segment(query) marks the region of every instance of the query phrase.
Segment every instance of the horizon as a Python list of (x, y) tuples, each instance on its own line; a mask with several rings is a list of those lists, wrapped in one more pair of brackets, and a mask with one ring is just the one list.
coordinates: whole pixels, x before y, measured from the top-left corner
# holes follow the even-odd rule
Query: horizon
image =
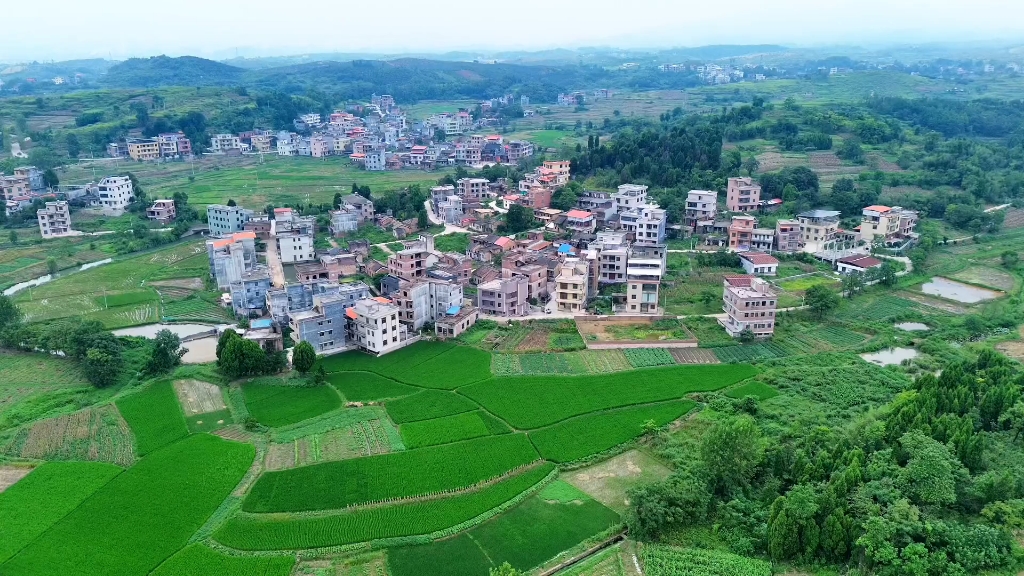
[[(401, 0), (388, 4), (394, 12), (385, 30), (366, 19), (350, 23), (344, 10), (323, 0), (314, 0), (304, 7), (304, 13), (338, 17), (330, 25), (344, 25), (344, 34), (279, 34), (279, 6), (261, 0), (243, 5), (235, 1), (213, 5), (192, 0), (183, 0), (173, 13), (158, 12), (121, 0), (107, 0), (101, 14), (91, 5), (58, 0), (43, 0), (6, 8), (10, 22), (23, 22), (0, 38), (0, 56), (7, 64), (85, 59), (121, 60), (138, 57), (191, 55), (210, 59), (263, 58), (339, 53), (393, 56), (409, 54), (439, 55), (454, 52), (487, 53), (592, 48), (645, 52), (705, 46), (773, 44), (802, 49), (854, 46), (865, 48), (940, 43), (1024, 43), (1024, 28), (1010, 24), (1024, 16), (1024, 5), (1009, 6), (1001, 0), (977, 0), (966, 14), (951, 0), (931, 3), (926, 7), (916, 0), (842, 2), (826, 7), (809, 0), (790, 0), (785, 10), (747, 0), (739, 0), (725, 13), (713, 7), (683, 6), (664, 0), (637, 0), (629, 11), (621, 11), (609, 0), (599, 0), (584, 11), (567, 4), (549, 6), (540, 0), (523, 0), (515, 13), (495, 13), (500, 26), (471, 26), (443, 36), (424, 24), (446, 14), (478, 12), (482, 21), (492, 15), (479, 11), (469, 0), (454, 0), (440, 16), (416, 2)], [(75, 37), (75, 42), (53, 43), (53, 37)], [(572, 26), (538, 26), (540, 19)], [(43, 21), (42, 14), (62, 14), (61, 18)], [(737, 21), (756, 23), (737, 32)], [(108, 35), (96, 32), (104, 28), (117, 31)]]

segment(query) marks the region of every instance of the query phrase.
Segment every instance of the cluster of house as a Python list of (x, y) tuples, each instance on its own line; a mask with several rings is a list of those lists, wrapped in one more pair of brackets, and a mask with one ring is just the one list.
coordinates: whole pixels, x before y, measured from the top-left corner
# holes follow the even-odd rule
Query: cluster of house
[(43, 172), (34, 166), (23, 166), (14, 169), (13, 173), (9, 175), (0, 172), (0, 194), (3, 198), (5, 205), (5, 213), (9, 216), (25, 207), (30, 206), (36, 198), (44, 197), (48, 195), (44, 181)]
[(774, 228), (758, 228), (756, 217), (749, 213), (772, 211), (782, 204), (779, 200), (761, 201), (761, 187), (749, 178), (728, 178), (726, 197), (726, 212), (732, 214), (730, 219), (720, 219), (716, 192), (695, 190), (688, 192), (683, 226), (687, 233), (704, 235), (705, 245), (725, 247), (738, 254), (747, 276), (730, 276), (725, 279), (723, 299), (726, 318), (719, 321), (732, 336), (737, 336), (747, 328), (757, 336), (768, 336), (774, 332), (776, 296), (767, 282), (758, 277), (776, 275), (779, 262), (771, 253), (788, 254), (806, 252), (832, 262), (839, 274), (863, 273), (883, 265), (879, 259), (852, 251), (853, 247), (860, 245), (901, 250), (915, 242), (918, 236), (914, 231), (918, 220), (918, 213), (904, 208), (875, 205), (863, 208), (861, 224), (849, 232), (840, 228), (840, 211), (816, 209), (797, 214), (795, 219), (778, 219)]
[[(662, 64), (658, 68), (661, 72), (683, 73), (695, 73), (700, 80), (708, 84), (726, 84), (747, 79), (755, 81), (766, 81), (766, 75), (762, 73), (756, 73), (750, 74), (742, 68), (733, 66), (728, 68), (712, 63), (707, 64)], [(753, 68), (753, 65), (748, 65), (744, 68)]]
[(127, 138), (123, 141), (108, 143), (107, 148), (107, 155), (113, 158), (128, 158), (138, 161), (150, 161), (154, 160), (187, 158), (193, 155), (192, 142), (181, 131), (173, 133), (163, 133), (151, 138)]

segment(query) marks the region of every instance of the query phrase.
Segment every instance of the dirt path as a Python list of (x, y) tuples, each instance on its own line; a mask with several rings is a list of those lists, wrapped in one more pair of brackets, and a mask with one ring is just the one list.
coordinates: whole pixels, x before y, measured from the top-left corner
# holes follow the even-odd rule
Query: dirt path
[(272, 284), (277, 288), (283, 288), (286, 282), (283, 267), (279, 253), (276, 235), (272, 235), (267, 245), (267, 261), (271, 276)]

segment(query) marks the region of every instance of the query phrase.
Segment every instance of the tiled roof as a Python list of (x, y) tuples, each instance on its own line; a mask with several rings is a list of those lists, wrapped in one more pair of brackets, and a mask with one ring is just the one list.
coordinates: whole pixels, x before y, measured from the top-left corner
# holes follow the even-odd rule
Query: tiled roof
[(873, 205), (865, 208), (864, 210), (873, 211), (882, 213), (891, 211), (890, 207), (882, 205)]
[(849, 256), (839, 259), (838, 262), (861, 268), (870, 268), (879, 266), (883, 263), (875, 258), (868, 256), (861, 255), (857, 256)]
[(590, 218), (594, 215), (590, 212), (586, 211), (577, 209), (573, 209), (568, 211), (569, 212), (565, 215), (569, 218), (582, 219)]
[(780, 262), (774, 257), (765, 253), (753, 252), (739, 253), (740, 258), (744, 259), (755, 265), (776, 265)]

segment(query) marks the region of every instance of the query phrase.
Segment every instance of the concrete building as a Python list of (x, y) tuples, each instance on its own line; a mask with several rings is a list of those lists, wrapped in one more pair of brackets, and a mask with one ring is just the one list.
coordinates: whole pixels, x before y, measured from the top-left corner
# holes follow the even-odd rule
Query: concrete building
[(867, 255), (852, 255), (837, 260), (835, 264), (837, 272), (841, 274), (860, 273), (862, 274), (873, 268), (879, 268), (883, 265), (882, 261)]
[(338, 210), (334, 210), (329, 212), (331, 224), (330, 229), (332, 236), (337, 237), (356, 231), (360, 223), (360, 215), (356, 212), (343, 208)]
[(635, 241), (649, 243), (661, 243), (665, 242), (666, 221), (667, 217), (665, 210), (659, 208), (655, 205), (643, 205), (619, 212), (620, 225), (623, 230), (634, 235)]
[(231, 134), (217, 134), (212, 136), (210, 149), (214, 152), (226, 152), (234, 150), (241, 150), (243, 146), (239, 137)]
[(456, 183), (456, 193), (466, 201), (479, 201), (490, 196), (488, 189), (488, 180), (481, 178), (461, 178)]
[(723, 326), (731, 337), (737, 337), (746, 329), (751, 330), (756, 337), (770, 337), (774, 332), (777, 300), (767, 281), (753, 276), (726, 276), (724, 280), (723, 307), (727, 317), (719, 319), (719, 324)]
[(479, 318), (479, 310), (472, 306), (462, 306), (460, 307), (454, 307), (446, 311), (446, 313), (435, 321), (435, 334), (442, 339), (454, 338), (459, 336), (473, 326)]
[(733, 216), (728, 230), (729, 234), (729, 246), (730, 250), (741, 252), (751, 250), (753, 234), (756, 224), (756, 219), (752, 216), (747, 216)]
[(45, 202), (45, 208), (37, 210), (38, 223), (41, 235), (43, 239), (54, 238), (69, 235), (72, 231), (69, 204), (65, 201)]
[(773, 249), (775, 237), (775, 231), (772, 229), (755, 227), (751, 233), (750, 250), (767, 252)]
[(428, 322), (435, 322), (453, 307), (459, 307), (463, 305), (463, 286), (457, 282), (434, 279), (427, 279), (413, 282), (401, 281), (398, 289), (393, 295), (394, 304), (400, 309), (400, 321), (408, 326), (414, 331), (419, 331)]
[(528, 314), (528, 280), (522, 276), (512, 275), (511, 277), (497, 279), (478, 285), (478, 306), (482, 314), (504, 317), (522, 316)]
[(386, 152), (382, 147), (366, 151), (363, 158), (364, 166), (367, 171), (384, 171), (386, 168), (386, 163), (387, 159)]
[(179, 131), (175, 133), (162, 133), (158, 135), (157, 140), (160, 150), (160, 154), (162, 158), (188, 157), (193, 154), (191, 141), (186, 137), (184, 133)]
[(618, 212), (629, 210), (642, 206), (647, 205), (647, 197), (648, 187), (644, 185), (630, 184), (618, 185), (618, 191), (613, 197)]
[(597, 238), (588, 245), (588, 249), (597, 255), (598, 265), (598, 281), (602, 284), (626, 282), (627, 263), (631, 252), (630, 243), (626, 240), (624, 232), (597, 232)]
[(245, 209), (239, 206), (213, 205), (208, 205), (207, 210), (208, 224), (211, 234), (216, 235), (225, 235), (243, 231), (245, 223), (253, 218), (253, 211)]
[(150, 138), (134, 138), (126, 140), (128, 155), (131, 159), (138, 161), (156, 160), (161, 157), (160, 150), (160, 144), (158, 140)]
[(292, 335), (295, 340), (308, 342), (320, 354), (326, 354), (347, 348), (348, 324), (347, 310), (353, 303), (342, 294), (312, 294), (313, 305), (307, 310), (289, 313), (289, 326), (292, 331)]
[(245, 272), (254, 268), (257, 262), (255, 248), (255, 234), (251, 232), (239, 232), (224, 238), (206, 240), (206, 246), (211, 273), (216, 282), (219, 289), (228, 289), (232, 283), (240, 281)]
[(840, 212), (817, 209), (798, 214), (797, 218), (800, 224), (801, 234), (801, 245), (803, 251), (813, 253), (824, 250), (828, 244), (836, 239), (838, 229)]
[(779, 260), (768, 254), (757, 252), (744, 252), (739, 254), (741, 265), (748, 275), (774, 276), (777, 275)]
[(717, 213), (717, 193), (712, 191), (692, 190), (688, 192), (684, 220), (684, 225), (690, 233), (707, 233), (714, 225), (715, 217)]
[(407, 248), (389, 256), (387, 265), (390, 274), (405, 280), (415, 280), (425, 278), (427, 270), (437, 257), (433, 255), (434, 249), (433, 235), (424, 234), (420, 236), (420, 240)]
[(166, 224), (174, 220), (176, 216), (176, 208), (173, 200), (161, 199), (154, 202), (147, 211), (147, 218), (153, 220)]
[(556, 269), (554, 297), (558, 311), (579, 314), (584, 312), (590, 295), (589, 286), (589, 277), (590, 267), (586, 261), (575, 258), (568, 258)]
[(384, 298), (371, 298), (358, 301), (346, 311), (349, 342), (365, 351), (379, 356), (398, 349), (410, 343), (407, 327), (399, 322), (399, 308)]
[(243, 273), (240, 279), (230, 285), (230, 293), (234, 312), (238, 315), (251, 317), (259, 315), (265, 307), (267, 299), (266, 295), (272, 286), (269, 272), (265, 267), (257, 266), (253, 270)]
[(98, 184), (98, 189), (99, 203), (102, 211), (105, 215), (116, 216), (122, 215), (130, 204), (135, 201), (133, 186), (131, 180), (126, 176), (114, 176), (103, 178)]
[(588, 233), (592, 233), (596, 230), (597, 220), (593, 213), (578, 209), (574, 209), (567, 212), (564, 226), (566, 230), (573, 232)]
[(625, 312), (631, 314), (660, 314), (660, 285), (664, 275), (666, 267), (667, 251), (664, 245), (657, 244), (645, 245), (638, 245), (633, 246), (633, 252), (627, 263), (627, 286)]
[(915, 237), (914, 231), (918, 218), (917, 212), (898, 207), (891, 207), (879, 205), (873, 205), (863, 209), (858, 239), (870, 245), (875, 244), (900, 244)]
[(774, 251), (784, 253), (794, 253), (800, 251), (802, 239), (801, 226), (800, 222), (796, 220), (781, 219), (776, 221)]
[(734, 177), (728, 179), (726, 206), (727, 210), (733, 212), (747, 212), (757, 210), (760, 202), (761, 186), (753, 182), (752, 178), (748, 177)]
[(279, 231), (276, 237), (279, 253), (282, 263), (290, 263), (307, 262), (316, 260), (316, 255), (314, 247), (314, 236), (294, 230), (287, 231)]
[(374, 216), (374, 205), (372, 201), (358, 194), (351, 194), (342, 198), (342, 207), (343, 207), (358, 214), (360, 223), (367, 221), (372, 220)]
[(343, 303), (345, 308), (353, 306), (356, 301), (371, 297), (369, 286), (362, 282), (348, 282), (341, 284), (329, 282), (294, 283), (288, 284), (283, 288), (267, 291), (267, 307), (273, 319), (277, 322), (283, 324), (289, 324), (292, 313), (309, 311), (314, 308), (314, 296), (337, 296)]

